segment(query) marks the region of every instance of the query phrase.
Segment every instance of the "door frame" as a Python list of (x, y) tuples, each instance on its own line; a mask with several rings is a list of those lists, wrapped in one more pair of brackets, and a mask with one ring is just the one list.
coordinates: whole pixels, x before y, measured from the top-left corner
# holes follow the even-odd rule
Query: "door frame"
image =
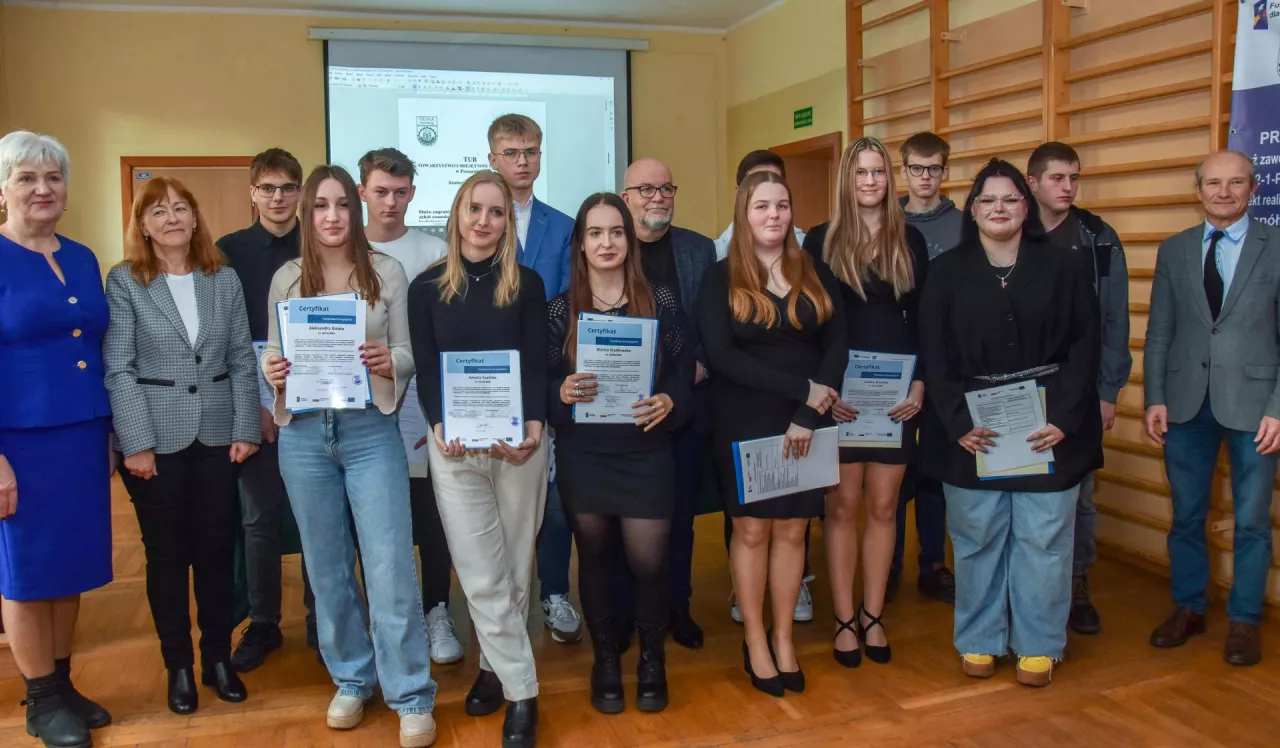
[(250, 156), (121, 156), (120, 163), (121, 193), (123, 232), (127, 232), (132, 210), (133, 168), (161, 168), (206, 167), (248, 167), (252, 162), (254, 157)]
[(832, 198), (832, 204), (828, 206), (828, 211), (834, 210), (836, 201), (840, 198), (836, 194), (836, 181), (834, 177), (838, 172), (843, 154), (843, 132), (836, 131), (830, 133), (792, 142), (770, 147), (770, 151), (783, 158), (800, 156), (829, 149), (832, 174), (832, 183), (830, 187)]

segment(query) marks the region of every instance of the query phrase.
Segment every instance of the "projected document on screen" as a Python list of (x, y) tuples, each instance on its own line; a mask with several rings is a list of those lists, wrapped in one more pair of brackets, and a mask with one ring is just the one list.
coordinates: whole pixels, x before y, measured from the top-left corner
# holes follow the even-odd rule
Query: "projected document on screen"
[(406, 68), (335, 66), (328, 67), (331, 160), (356, 173), (358, 159), (368, 150), (390, 146), (401, 150), (415, 163), (417, 191), (406, 216), (406, 224), (438, 231), (444, 228), (458, 187), (474, 172), (490, 168), (489, 124), (503, 114), (524, 114), (537, 122), (543, 132), (540, 174), (533, 187), (536, 198), (572, 216), (587, 194), (616, 190), (619, 172), (616, 99), (617, 87), (614, 77), (560, 74), (493, 72)]

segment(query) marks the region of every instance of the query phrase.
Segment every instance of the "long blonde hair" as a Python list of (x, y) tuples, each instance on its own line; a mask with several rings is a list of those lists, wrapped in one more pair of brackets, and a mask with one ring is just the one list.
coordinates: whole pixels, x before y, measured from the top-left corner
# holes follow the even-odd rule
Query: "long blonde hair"
[[(905, 216), (897, 199), (892, 162), (884, 145), (877, 139), (863, 137), (850, 144), (843, 153), (837, 178), (837, 203), (835, 213), (827, 231), (822, 255), (838, 279), (847, 284), (862, 298), (866, 298), (864, 284), (871, 279), (872, 273), (893, 285), (896, 298), (900, 298), (913, 289), (915, 282), (912, 255), (906, 241), (906, 227)], [(857, 185), (854, 174), (860, 154), (865, 152), (880, 154), (883, 161), (886, 176), (884, 201), (881, 206), (881, 223), (879, 231), (873, 234), (860, 216), (856, 195)]]
[(447, 252), (445, 258), (445, 270), (437, 281), (441, 300), (446, 304), (456, 297), (465, 297), (468, 285), (467, 275), (463, 267), (462, 246), (461, 211), (470, 204), (474, 188), (481, 184), (494, 184), (500, 189), (504, 197), (505, 227), (494, 261), (498, 266), (499, 278), (494, 295), (494, 304), (499, 307), (507, 306), (515, 301), (520, 291), (520, 277), (517, 264), (518, 247), (518, 236), (513, 207), (514, 201), (510, 188), (502, 177), (495, 172), (484, 170), (475, 173), (463, 183), (455, 197), (447, 224)]
[[(742, 323), (749, 322), (771, 327), (779, 323), (776, 307), (765, 291), (768, 283), (768, 270), (756, 256), (754, 235), (749, 222), (749, 206), (756, 189), (764, 183), (780, 183), (787, 191), (789, 201), (791, 192), (784, 179), (773, 172), (763, 171), (749, 175), (738, 188), (734, 214), (734, 230), (727, 257), (731, 309), (734, 319)], [(818, 277), (811, 258), (796, 242), (793, 222), (787, 228), (781, 265), (783, 276), (790, 286), (787, 298), (787, 321), (796, 329), (802, 327), (796, 312), (800, 295), (807, 297), (816, 310), (819, 323), (824, 323), (832, 316), (834, 308), (832, 300)]]

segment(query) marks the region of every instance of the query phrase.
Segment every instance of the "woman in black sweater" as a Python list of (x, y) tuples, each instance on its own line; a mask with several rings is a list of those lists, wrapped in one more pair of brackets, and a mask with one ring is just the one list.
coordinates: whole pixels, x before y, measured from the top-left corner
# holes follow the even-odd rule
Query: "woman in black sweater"
[[(784, 451), (799, 457), (807, 456), (814, 429), (831, 423), (830, 413), (847, 360), (846, 327), (838, 283), (824, 265), (814, 263), (794, 241), (790, 191), (781, 177), (768, 171), (750, 175), (739, 188), (735, 211), (735, 231), (727, 257), (707, 273), (699, 298), (699, 330), (711, 372), (715, 451), (727, 513), (734, 519), (730, 553), (733, 582), (745, 628), (744, 665), (756, 687), (779, 697), (785, 689), (800, 691), (805, 686), (791, 638), (793, 616), (804, 566), (804, 535), (808, 520), (823, 513), (823, 490), (813, 490), (744, 505), (739, 504), (733, 442), (784, 435)], [(769, 587), (774, 627), (772, 640), (766, 635), (762, 609), (766, 583)]]
[[(578, 547), (580, 592), (595, 652), (591, 683), (591, 703), (602, 713), (617, 713), (624, 709), (619, 646), (611, 594), (616, 548), (620, 542), (636, 580), (634, 613), (641, 640), (636, 703), (641, 711), (662, 711), (668, 703), (664, 651), (667, 617), (667, 549), (673, 505), (674, 464), (670, 434), (689, 418), (694, 362), (687, 328), (676, 292), (667, 286), (649, 284), (644, 277), (633, 220), (620, 196), (601, 192), (586, 199), (577, 215), (572, 240), (571, 278), (568, 291), (549, 302), (549, 422), (556, 430), (557, 479)], [(576, 362), (580, 313), (658, 319), (658, 337), (652, 396), (632, 404), (632, 423), (586, 423), (574, 419), (574, 406), (593, 402), (599, 387), (595, 375)]]
[[(837, 179), (838, 202), (833, 222), (816, 227), (806, 236), (805, 247), (816, 251), (839, 280), (848, 323), (848, 348), (871, 353), (918, 355), (918, 301), (928, 267), (927, 244), (919, 231), (908, 224), (895, 196), (891, 159), (883, 145), (875, 138), (861, 138), (846, 148)], [(841, 478), (839, 485), (828, 493), (824, 529), (836, 624), (834, 658), (847, 668), (861, 664), (860, 638), (872, 662), (888, 663), (891, 652), (881, 620), (896, 541), (896, 520), (900, 489), (907, 465), (913, 461), (917, 444), (918, 415), (924, 403), (924, 374), (917, 358), (908, 395), (889, 410), (886, 416), (901, 424), (901, 435), (894, 446), (852, 446), (840, 448)], [(863, 595), (855, 616), (853, 587), (859, 559), (858, 514), (865, 505), (867, 518), (861, 551)], [(836, 403), (838, 421), (854, 415), (843, 402)]]
[[(434, 433), (429, 445), (429, 468), (444, 530), (482, 651), (480, 673), (465, 702), (468, 715), (490, 714), (508, 700), (503, 744), (533, 746), (536, 736), (538, 683), (526, 625), (536, 533), (542, 519), (547, 487), (547, 450), (542, 442), (547, 390), (546, 370), (547, 324), (543, 282), (535, 272), (517, 264), (518, 242), (510, 189), (498, 174), (486, 171), (471, 176), (458, 191), (447, 226), (447, 257), (424, 271), (410, 286), (408, 302), (410, 335), (417, 372), (419, 396)], [(443, 435), (441, 353), (514, 350), (519, 352), (525, 440), (515, 446), (497, 441), (487, 450), (469, 450), (457, 440), (446, 442)]]
[[(1054, 663), (1062, 659), (1070, 604), (1074, 518), (1079, 484), (1087, 473), (1102, 466), (1102, 427), (1097, 395), (1099, 316), (1086, 254), (1059, 251), (1046, 240), (1036, 203), (1021, 173), (1008, 162), (993, 160), (977, 175), (966, 204), (961, 245), (935, 260), (921, 300), (921, 347), (929, 396), (921, 436), (924, 470), (943, 482), (956, 567), (955, 645), (962, 657), (962, 670), (973, 677), (991, 677), (997, 658), (1011, 649), (1017, 656), (1017, 681), (1032, 686), (1049, 685)], [(996, 434), (973, 425), (965, 393), (1023, 381), (1043, 389), (1047, 425), (1033, 433)], [(1039, 452), (1052, 448), (1052, 469), (1020, 470), (1023, 476), (979, 477), (977, 457), (999, 441), (1025, 439)]]

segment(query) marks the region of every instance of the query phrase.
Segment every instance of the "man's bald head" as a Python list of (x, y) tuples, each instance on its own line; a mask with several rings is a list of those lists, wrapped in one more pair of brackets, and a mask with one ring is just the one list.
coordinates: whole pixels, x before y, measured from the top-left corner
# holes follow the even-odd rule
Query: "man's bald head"
[(666, 232), (673, 220), (675, 204), (675, 187), (670, 169), (656, 158), (642, 158), (632, 163), (627, 169), (624, 176), (624, 187), (621, 193), (634, 218), (640, 238), (645, 241), (654, 241)]
[(1196, 189), (1208, 221), (1218, 228), (1225, 229), (1246, 215), (1258, 183), (1255, 165), (1249, 155), (1233, 150), (1224, 150), (1208, 156), (1196, 169)]

